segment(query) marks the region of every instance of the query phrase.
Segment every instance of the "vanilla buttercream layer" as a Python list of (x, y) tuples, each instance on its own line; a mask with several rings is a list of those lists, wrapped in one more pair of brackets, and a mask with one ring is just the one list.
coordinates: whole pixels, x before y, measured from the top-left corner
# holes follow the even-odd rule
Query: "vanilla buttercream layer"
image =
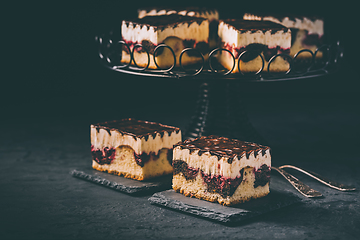
[(116, 130), (115, 129), (107, 130), (101, 128), (99, 129), (92, 125), (91, 128), (91, 143), (95, 149), (102, 149), (106, 147), (111, 148), (116, 148), (120, 146), (125, 145), (130, 146), (134, 150), (136, 154), (140, 154), (144, 153), (148, 154), (152, 152), (156, 154), (163, 148), (173, 148), (173, 145), (181, 141), (181, 131), (176, 132), (176, 131), (167, 132), (166, 130), (163, 134), (157, 133), (154, 138), (151, 134), (144, 137), (136, 137), (131, 135), (123, 134)]
[(256, 43), (266, 45), (270, 48), (274, 48), (278, 46), (283, 49), (287, 49), (291, 47), (291, 31), (289, 30), (285, 32), (284, 30), (279, 30), (274, 33), (270, 30), (264, 31), (260, 30), (254, 31), (249, 30), (244, 32), (238, 30), (229, 24), (220, 21), (218, 30), (218, 34), (224, 43), (228, 44), (236, 48), (240, 48), (245, 47), (250, 44)]
[(173, 149), (173, 160), (181, 160), (187, 163), (189, 167), (199, 169), (207, 174), (218, 175), (231, 178), (240, 177), (240, 170), (246, 167), (251, 167), (257, 170), (261, 165), (265, 164), (270, 167), (271, 165), (271, 156), (268, 148), (263, 156), (261, 152), (255, 156), (254, 152), (250, 153), (249, 157), (247, 158), (245, 153), (239, 160), (236, 155), (230, 164), (228, 161), (229, 157), (224, 156), (219, 159), (216, 155), (213, 155), (209, 152), (205, 152), (199, 155), (199, 150), (195, 150), (190, 153), (190, 150), (185, 148), (183, 150), (179, 145)]
[(142, 40), (146, 40), (150, 41), (156, 45), (160, 44), (167, 38), (173, 36), (177, 37), (181, 39), (192, 39), (198, 42), (208, 42), (209, 34), (209, 21), (205, 19), (200, 23), (196, 21), (190, 22), (183, 22), (179, 23), (175, 26), (171, 25), (164, 27), (159, 28), (159, 27), (133, 23), (131, 22), (123, 21), (121, 26), (122, 38), (127, 41), (136, 42), (141, 42)]
[(294, 28), (298, 29), (307, 30), (309, 34), (317, 34), (321, 37), (324, 33), (324, 22), (322, 19), (318, 19), (312, 20), (310, 18), (304, 17), (296, 17), (293, 19), (288, 18), (290, 17), (285, 17), (281, 19), (271, 16), (266, 16), (262, 17), (251, 14), (245, 14), (242, 19), (249, 20), (256, 20), (261, 21), (261, 20), (274, 22), (277, 23), (281, 24), (288, 28)]

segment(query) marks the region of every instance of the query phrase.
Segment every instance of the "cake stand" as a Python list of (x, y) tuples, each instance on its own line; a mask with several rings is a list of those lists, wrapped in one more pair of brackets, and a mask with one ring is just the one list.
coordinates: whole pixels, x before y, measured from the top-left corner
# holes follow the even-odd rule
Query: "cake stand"
[[(318, 48), (315, 52), (305, 49), (300, 51), (293, 57), (286, 54), (278, 54), (273, 56), (268, 62), (267, 71), (264, 70), (265, 61), (262, 55), (258, 54), (262, 60), (262, 64), (257, 72), (251, 73), (243, 73), (239, 65), (235, 64), (235, 57), (228, 50), (219, 48), (213, 49), (209, 54), (207, 62), (203, 55), (195, 49), (187, 48), (182, 51), (179, 58), (179, 64), (176, 66), (176, 59), (174, 51), (168, 46), (164, 44), (160, 44), (154, 49), (153, 58), (156, 65), (157, 66), (155, 57), (161, 48), (168, 48), (172, 53), (174, 58), (173, 65), (167, 69), (149, 69), (147, 66), (143, 68), (136, 66), (136, 58), (133, 65), (120, 63), (122, 49), (127, 48), (130, 53), (130, 56), (133, 61), (133, 51), (141, 49), (147, 53), (149, 63), (151, 55), (141, 44), (137, 44), (131, 51), (128, 45), (112, 32), (95, 37), (98, 48), (98, 53), (101, 63), (108, 69), (122, 73), (146, 77), (176, 79), (196, 81), (200, 82), (198, 98), (196, 102), (196, 108), (188, 126), (183, 133), (183, 139), (192, 139), (206, 135), (215, 135), (255, 142), (268, 145), (267, 141), (258, 133), (251, 123), (245, 110), (239, 91), (242, 83), (249, 82), (267, 82), (296, 80), (314, 78), (335, 73), (341, 68), (341, 64), (343, 57), (343, 48), (339, 41), (329, 44), (325, 44)], [(233, 56), (233, 69), (238, 67), (239, 73), (230, 73), (233, 72), (222, 68), (216, 61), (216, 55), (221, 51), (227, 51)], [(290, 68), (285, 72), (281, 73), (274, 73), (270, 72), (272, 63), (278, 56), (288, 60)], [(198, 55), (200, 59), (202, 59), (201, 63), (193, 66), (183, 66), (181, 62), (184, 52), (191, 52)], [(303, 54), (312, 54), (311, 60), (304, 60)], [(245, 51), (240, 54), (239, 59), (250, 53), (249, 51)], [(321, 52), (323, 56), (319, 58), (316, 56)]]

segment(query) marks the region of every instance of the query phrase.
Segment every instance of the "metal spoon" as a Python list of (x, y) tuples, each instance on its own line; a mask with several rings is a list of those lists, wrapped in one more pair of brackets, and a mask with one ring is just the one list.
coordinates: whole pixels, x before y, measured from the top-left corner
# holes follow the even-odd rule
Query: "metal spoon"
[(289, 168), (294, 169), (303, 173), (324, 184), (330, 187), (340, 191), (352, 191), (356, 190), (356, 188), (352, 186), (349, 186), (342, 184), (336, 182), (328, 179), (318, 174), (311, 171), (306, 170), (299, 168), (295, 166), (289, 165), (284, 165), (277, 168), (280, 168), (278, 169)]

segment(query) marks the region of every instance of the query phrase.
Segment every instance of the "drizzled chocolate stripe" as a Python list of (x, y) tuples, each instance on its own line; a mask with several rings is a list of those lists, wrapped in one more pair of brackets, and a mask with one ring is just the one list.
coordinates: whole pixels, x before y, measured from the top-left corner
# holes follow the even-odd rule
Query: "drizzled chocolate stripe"
[(260, 31), (264, 32), (271, 31), (272, 35), (278, 31), (282, 30), (286, 32), (290, 30), (284, 26), (280, 24), (269, 21), (260, 21), (252, 20), (232, 19), (225, 19), (227, 20), (222, 20), (224, 23), (229, 25), (233, 27), (242, 33), (247, 31), (251, 31), (253, 33), (260, 30)]
[(281, 22), (286, 18), (287, 18), (292, 21), (297, 21), (297, 19), (302, 20), (302, 22), (304, 18), (306, 18), (312, 21), (320, 20), (324, 20), (324, 17), (319, 15), (311, 15), (293, 14), (288, 14), (290, 13), (284, 14), (279, 14), (263, 15), (259, 13), (247, 13), (247, 15), (252, 16), (254, 16), (262, 19), (260, 20), (262, 20), (266, 17), (272, 17), (280, 21)]
[(175, 14), (169, 14), (171, 15), (151, 16), (147, 16), (141, 19), (125, 20), (124, 21), (124, 22), (128, 28), (130, 23), (132, 23), (135, 27), (136, 25), (147, 26), (148, 30), (150, 26), (154, 27), (155, 31), (157, 29), (163, 30), (167, 27), (172, 26), (174, 29), (178, 24), (183, 23), (188, 23), (189, 26), (192, 22), (196, 22), (200, 25), (203, 21), (207, 21), (207, 19), (199, 17), (193, 17), (185, 15), (186, 16)]
[(266, 153), (266, 150), (270, 150), (270, 148), (266, 146), (261, 145), (254, 143), (221, 137), (213, 136), (206, 136), (192, 140), (186, 140), (182, 142), (175, 144), (174, 148), (178, 146), (182, 149), (189, 149), (190, 154), (197, 150), (200, 157), (203, 153), (208, 152), (213, 156), (217, 156), (219, 161), (223, 157), (228, 157), (228, 162), (230, 165), (236, 156), (239, 160), (242, 156), (246, 155), (247, 159), (253, 151), (255, 157), (261, 153), (263, 157)]
[(217, 12), (217, 10), (213, 8), (201, 7), (175, 7), (171, 8), (167, 7), (146, 7), (148, 8), (139, 9), (138, 12), (142, 10), (145, 10), (147, 13), (153, 10), (157, 11), (155, 12), (161, 12), (159, 11), (165, 10), (166, 12), (173, 11), (177, 12), (186, 11), (186, 13), (192, 12), (201, 13), (213, 13)]
[(158, 133), (163, 137), (166, 131), (170, 137), (173, 132), (179, 133), (180, 129), (176, 127), (169, 126), (158, 123), (138, 120), (130, 118), (128, 119), (116, 120), (112, 121), (95, 124), (91, 125), (99, 132), (100, 129), (104, 129), (110, 133), (111, 130), (115, 130), (124, 135), (130, 135), (134, 137), (134, 139), (144, 137), (147, 142), (150, 135), (155, 138)]

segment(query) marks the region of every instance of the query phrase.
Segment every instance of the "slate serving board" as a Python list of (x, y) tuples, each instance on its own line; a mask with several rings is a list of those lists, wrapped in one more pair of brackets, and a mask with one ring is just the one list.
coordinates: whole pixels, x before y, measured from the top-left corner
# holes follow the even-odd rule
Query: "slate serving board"
[(289, 192), (285, 192), (273, 189), (271, 189), (271, 192), (265, 197), (253, 200), (245, 203), (235, 205), (229, 207), (199, 199), (187, 197), (170, 189), (162, 192), (154, 193), (148, 200), (153, 204), (188, 213), (194, 215), (225, 223), (235, 223), (279, 209), (301, 202), (301, 199)]
[(171, 188), (172, 175), (157, 178), (152, 180), (146, 181), (141, 181), (125, 178), (121, 176), (113, 175), (105, 172), (101, 172), (91, 168), (87, 168), (89, 169), (73, 170), (70, 173), (73, 177), (92, 182), (111, 189), (129, 194), (145, 194), (152, 193), (165, 190)]

